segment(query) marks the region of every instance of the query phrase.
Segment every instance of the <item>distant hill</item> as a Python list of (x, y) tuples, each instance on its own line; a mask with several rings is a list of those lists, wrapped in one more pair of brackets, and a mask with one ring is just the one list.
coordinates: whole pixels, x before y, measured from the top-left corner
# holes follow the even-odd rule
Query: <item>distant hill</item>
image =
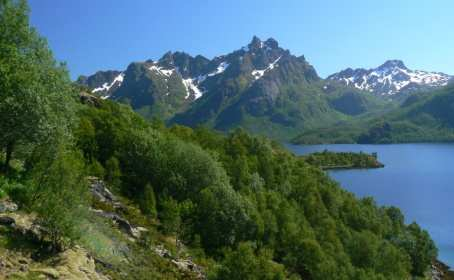
[(306, 131), (294, 139), (293, 142), (298, 143), (351, 143), (355, 142), (364, 143), (389, 143), (412, 142), (454, 141), (454, 85), (451, 85), (435, 91), (411, 96), (398, 108), (381, 117), (371, 117), (339, 124), (335, 126), (329, 126), (315, 130)]

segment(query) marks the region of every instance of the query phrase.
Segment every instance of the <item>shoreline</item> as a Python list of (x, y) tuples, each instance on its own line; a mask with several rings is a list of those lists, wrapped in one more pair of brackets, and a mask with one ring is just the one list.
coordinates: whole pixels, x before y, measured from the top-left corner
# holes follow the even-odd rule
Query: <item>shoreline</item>
[(386, 166), (382, 163), (377, 161), (377, 165), (369, 166), (357, 166), (353, 165), (337, 166), (321, 166), (320, 168), (323, 170), (343, 170), (362, 169), (374, 169), (383, 168)]

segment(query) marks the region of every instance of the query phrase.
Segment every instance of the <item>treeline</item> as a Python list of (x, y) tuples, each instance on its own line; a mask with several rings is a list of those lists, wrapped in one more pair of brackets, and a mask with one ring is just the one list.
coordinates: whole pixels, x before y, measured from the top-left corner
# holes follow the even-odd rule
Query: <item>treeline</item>
[(357, 153), (349, 152), (331, 152), (327, 150), (322, 151), (324, 152), (319, 152), (313, 153), (303, 157), (309, 164), (317, 166), (323, 169), (332, 169), (355, 168), (377, 168), (385, 166), (377, 160), (377, 153), (369, 154), (361, 152)]
[(44, 41), (29, 27), (25, 1), (0, 1), (0, 100), (2, 164), (1, 188), (26, 211), (37, 213), (38, 223), (47, 229), (46, 238), (56, 252), (77, 243), (84, 233), (82, 225), (89, 206), (85, 176), (94, 175), (104, 179), (118, 193), (134, 201), (147, 219), (158, 221), (160, 232), (175, 237), (188, 247), (199, 251), (201, 260), (206, 259), (210, 279), (409, 279), (410, 275), (423, 276), (438, 253), (429, 235), (416, 224), (405, 225), (401, 212), (395, 207), (379, 207), (369, 198), (359, 200), (341, 188), (318, 168), (293, 155), (278, 144), (263, 138), (253, 137), (239, 129), (226, 136), (203, 128), (193, 129), (181, 126), (166, 127), (158, 121), (148, 123), (126, 106), (84, 95), (84, 104), (79, 103), (79, 89), (72, 87), (66, 69), (56, 63)]

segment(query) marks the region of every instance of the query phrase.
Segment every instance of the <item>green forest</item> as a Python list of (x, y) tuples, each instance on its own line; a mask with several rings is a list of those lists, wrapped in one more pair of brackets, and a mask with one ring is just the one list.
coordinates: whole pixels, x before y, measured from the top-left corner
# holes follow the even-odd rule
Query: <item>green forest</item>
[[(159, 120), (147, 121), (124, 105), (92, 96), (71, 82), (66, 67), (55, 60), (45, 40), (29, 24), (26, 1), (0, 0), (0, 133), (1, 153), (0, 197), (10, 199), (19, 205), (20, 213), (36, 215), (36, 224), (46, 229), (40, 239), (18, 245), (14, 230), (0, 227), (0, 255), (5, 249), (39, 253), (36, 259), (46, 263), (46, 254), (58, 254), (75, 246), (83, 247), (98, 260), (99, 270), (115, 279), (192, 279), (187, 275), (179, 274), (149, 249), (164, 240), (176, 255), (183, 251), (205, 268), (208, 279), (407, 279), (412, 276), (423, 279), (437, 255), (437, 249), (427, 232), (414, 223), (405, 224), (401, 211), (394, 207), (378, 207), (372, 198), (359, 199), (342, 189), (321, 170), (317, 157), (303, 158), (293, 155), (278, 143), (265, 138), (252, 136), (240, 129), (224, 135), (203, 127), (191, 128), (178, 125), (167, 127)], [(121, 239), (109, 224), (104, 223), (94, 216), (91, 208), (116, 211), (135, 224), (146, 228), (149, 232), (136, 242)], [(90, 196), (87, 177), (99, 177), (129, 206), (124, 209), (113, 209)], [(21, 279), (34, 279), (31, 273)]]

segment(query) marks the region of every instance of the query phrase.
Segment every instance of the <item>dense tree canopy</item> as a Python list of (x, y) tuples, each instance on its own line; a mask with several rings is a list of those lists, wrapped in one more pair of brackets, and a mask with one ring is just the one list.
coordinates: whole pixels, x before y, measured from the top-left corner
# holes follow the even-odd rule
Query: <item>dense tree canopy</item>
[[(426, 232), (412, 225), (406, 226), (399, 210), (395, 208), (378, 207), (371, 198), (359, 200), (342, 189), (318, 168), (305, 158), (296, 157), (276, 143), (263, 138), (252, 137), (240, 129), (226, 136), (212, 132), (202, 127), (194, 129), (177, 125), (168, 129), (161, 125), (150, 125), (134, 118), (135, 114), (127, 108), (109, 101), (103, 101), (99, 108), (87, 107), (80, 112), (82, 119), (76, 133), (85, 137), (78, 139), (79, 147), (89, 160), (99, 161), (105, 167), (109, 159), (118, 158), (121, 182), (119, 190), (140, 203), (152, 185), (157, 203), (149, 203), (151, 211), (156, 208), (165, 231), (175, 233), (187, 246), (200, 246), (211, 257), (220, 261), (217, 277), (222, 280), (234, 266), (239, 267), (240, 259), (250, 264), (249, 279), (268, 279), (265, 277), (299, 277), (306, 279), (406, 279), (410, 274), (423, 275), (432, 259), (436, 257), (435, 247)], [(342, 155), (332, 156), (336, 160), (351, 162), (352, 158), (347, 154), (345, 160)], [(109, 112), (119, 113), (104, 117)], [(268, 271), (262, 267), (269, 263)]]

